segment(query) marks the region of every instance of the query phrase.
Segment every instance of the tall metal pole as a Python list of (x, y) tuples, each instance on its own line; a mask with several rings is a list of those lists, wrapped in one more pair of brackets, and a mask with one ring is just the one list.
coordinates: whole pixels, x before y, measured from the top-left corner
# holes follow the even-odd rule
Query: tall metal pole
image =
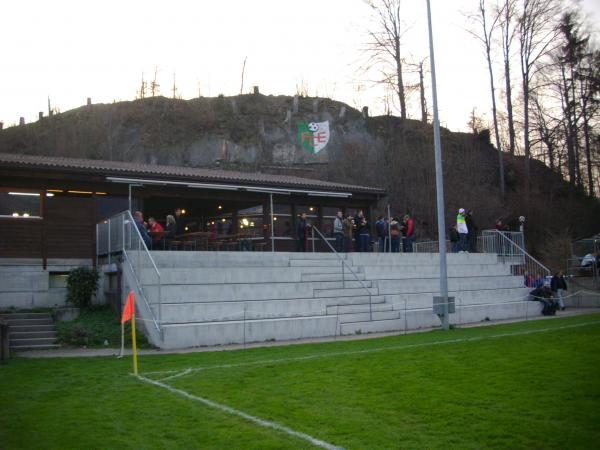
[(270, 193), (270, 220), (271, 240), (271, 252), (275, 252), (274, 245), (274, 221), (273, 200), (273, 195), (274, 194)]
[(443, 179), (443, 171), (442, 166), (440, 132), (438, 112), (436, 80), (433, 40), (430, 0), (426, 0), (427, 8), (429, 39), (432, 89), (433, 111), (433, 123), (436, 173), (436, 190), (437, 202), (438, 224), (439, 247), (440, 267), (440, 296), (444, 304), (444, 314), (442, 320), (442, 325), (445, 330), (449, 330), (448, 303), (448, 283), (447, 279), (445, 217)]

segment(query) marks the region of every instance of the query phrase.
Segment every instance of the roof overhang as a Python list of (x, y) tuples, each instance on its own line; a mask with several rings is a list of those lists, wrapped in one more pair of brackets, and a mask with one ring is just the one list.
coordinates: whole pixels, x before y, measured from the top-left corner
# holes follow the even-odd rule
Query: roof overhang
[(227, 190), (232, 191), (241, 191), (282, 195), (298, 194), (302, 194), (310, 196), (347, 198), (352, 197), (352, 193), (348, 192), (324, 191), (320, 191), (305, 189), (289, 189), (250, 185), (217, 184), (211, 183), (193, 183), (187, 182), (156, 179), (115, 177), (109, 176), (105, 179), (110, 182), (141, 186), (142, 185), (152, 185), (185, 187), (197, 189)]

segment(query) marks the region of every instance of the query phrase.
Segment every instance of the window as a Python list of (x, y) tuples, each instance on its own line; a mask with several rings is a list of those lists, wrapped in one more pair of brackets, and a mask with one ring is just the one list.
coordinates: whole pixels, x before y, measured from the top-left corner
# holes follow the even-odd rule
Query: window
[(31, 192), (16, 190), (12, 191), (8, 191), (0, 192), (0, 217), (31, 218), (41, 218), (41, 211), (40, 192)]
[(258, 205), (249, 208), (245, 208), (238, 211), (238, 225), (239, 233), (246, 233), (256, 237), (263, 237), (263, 209), (262, 205)]
[(274, 212), (273, 221), (273, 228), (275, 237), (292, 237), (293, 233), (292, 209), (291, 205), (287, 204), (274, 204), (273, 207)]

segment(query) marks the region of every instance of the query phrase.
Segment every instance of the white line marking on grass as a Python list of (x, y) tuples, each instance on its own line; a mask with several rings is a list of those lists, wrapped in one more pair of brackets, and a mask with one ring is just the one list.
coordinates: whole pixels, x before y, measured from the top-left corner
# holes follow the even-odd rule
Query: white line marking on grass
[(184, 376), (194, 372), (217, 369), (225, 369), (249, 366), (283, 363), (297, 361), (303, 361), (323, 358), (373, 353), (394, 350), (410, 349), (430, 346), (478, 341), (489, 339), (533, 334), (557, 330), (567, 329), (600, 324), (600, 321), (582, 322), (584, 323), (542, 328), (534, 330), (511, 332), (492, 335), (434, 341), (422, 343), (404, 345), (381, 347), (376, 347), (368, 349), (349, 351), (323, 353), (297, 357), (262, 360), (200, 367), (192, 368), (187, 368), (178, 372), (172, 370), (160, 372), (149, 372), (145, 375), (153, 374), (155, 375), (166, 374), (173, 374), (157, 381), (163, 381), (170, 380)]
[(196, 396), (185, 391), (173, 387), (167, 384), (147, 378), (139, 374), (137, 378), (144, 382), (166, 389), (170, 392), (191, 400), (199, 402), (205, 405), (244, 419), (266, 428), (270, 428), (301, 439), (305, 440), (318, 447), (329, 450), (344, 450), (343, 447), (339, 447), (313, 437), (307, 434), (293, 430), (285, 426), (278, 423), (262, 419), (231, 407), (217, 403), (202, 397)]

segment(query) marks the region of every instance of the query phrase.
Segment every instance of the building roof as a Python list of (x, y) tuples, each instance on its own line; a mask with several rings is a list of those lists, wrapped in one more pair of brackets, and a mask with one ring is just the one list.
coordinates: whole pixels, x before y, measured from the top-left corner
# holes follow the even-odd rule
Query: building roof
[(93, 174), (98, 174), (106, 176), (152, 177), (156, 179), (192, 182), (233, 184), (240, 185), (257, 185), (276, 188), (322, 190), (341, 192), (381, 194), (385, 194), (384, 189), (372, 187), (351, 185), (285, 175), (275, 175), (256, 172), (246, 172), (174, 166), (145, 164), (130, 162), (99, 160), (45, 156), (0, 153), (0, 167), (44, 170)]

